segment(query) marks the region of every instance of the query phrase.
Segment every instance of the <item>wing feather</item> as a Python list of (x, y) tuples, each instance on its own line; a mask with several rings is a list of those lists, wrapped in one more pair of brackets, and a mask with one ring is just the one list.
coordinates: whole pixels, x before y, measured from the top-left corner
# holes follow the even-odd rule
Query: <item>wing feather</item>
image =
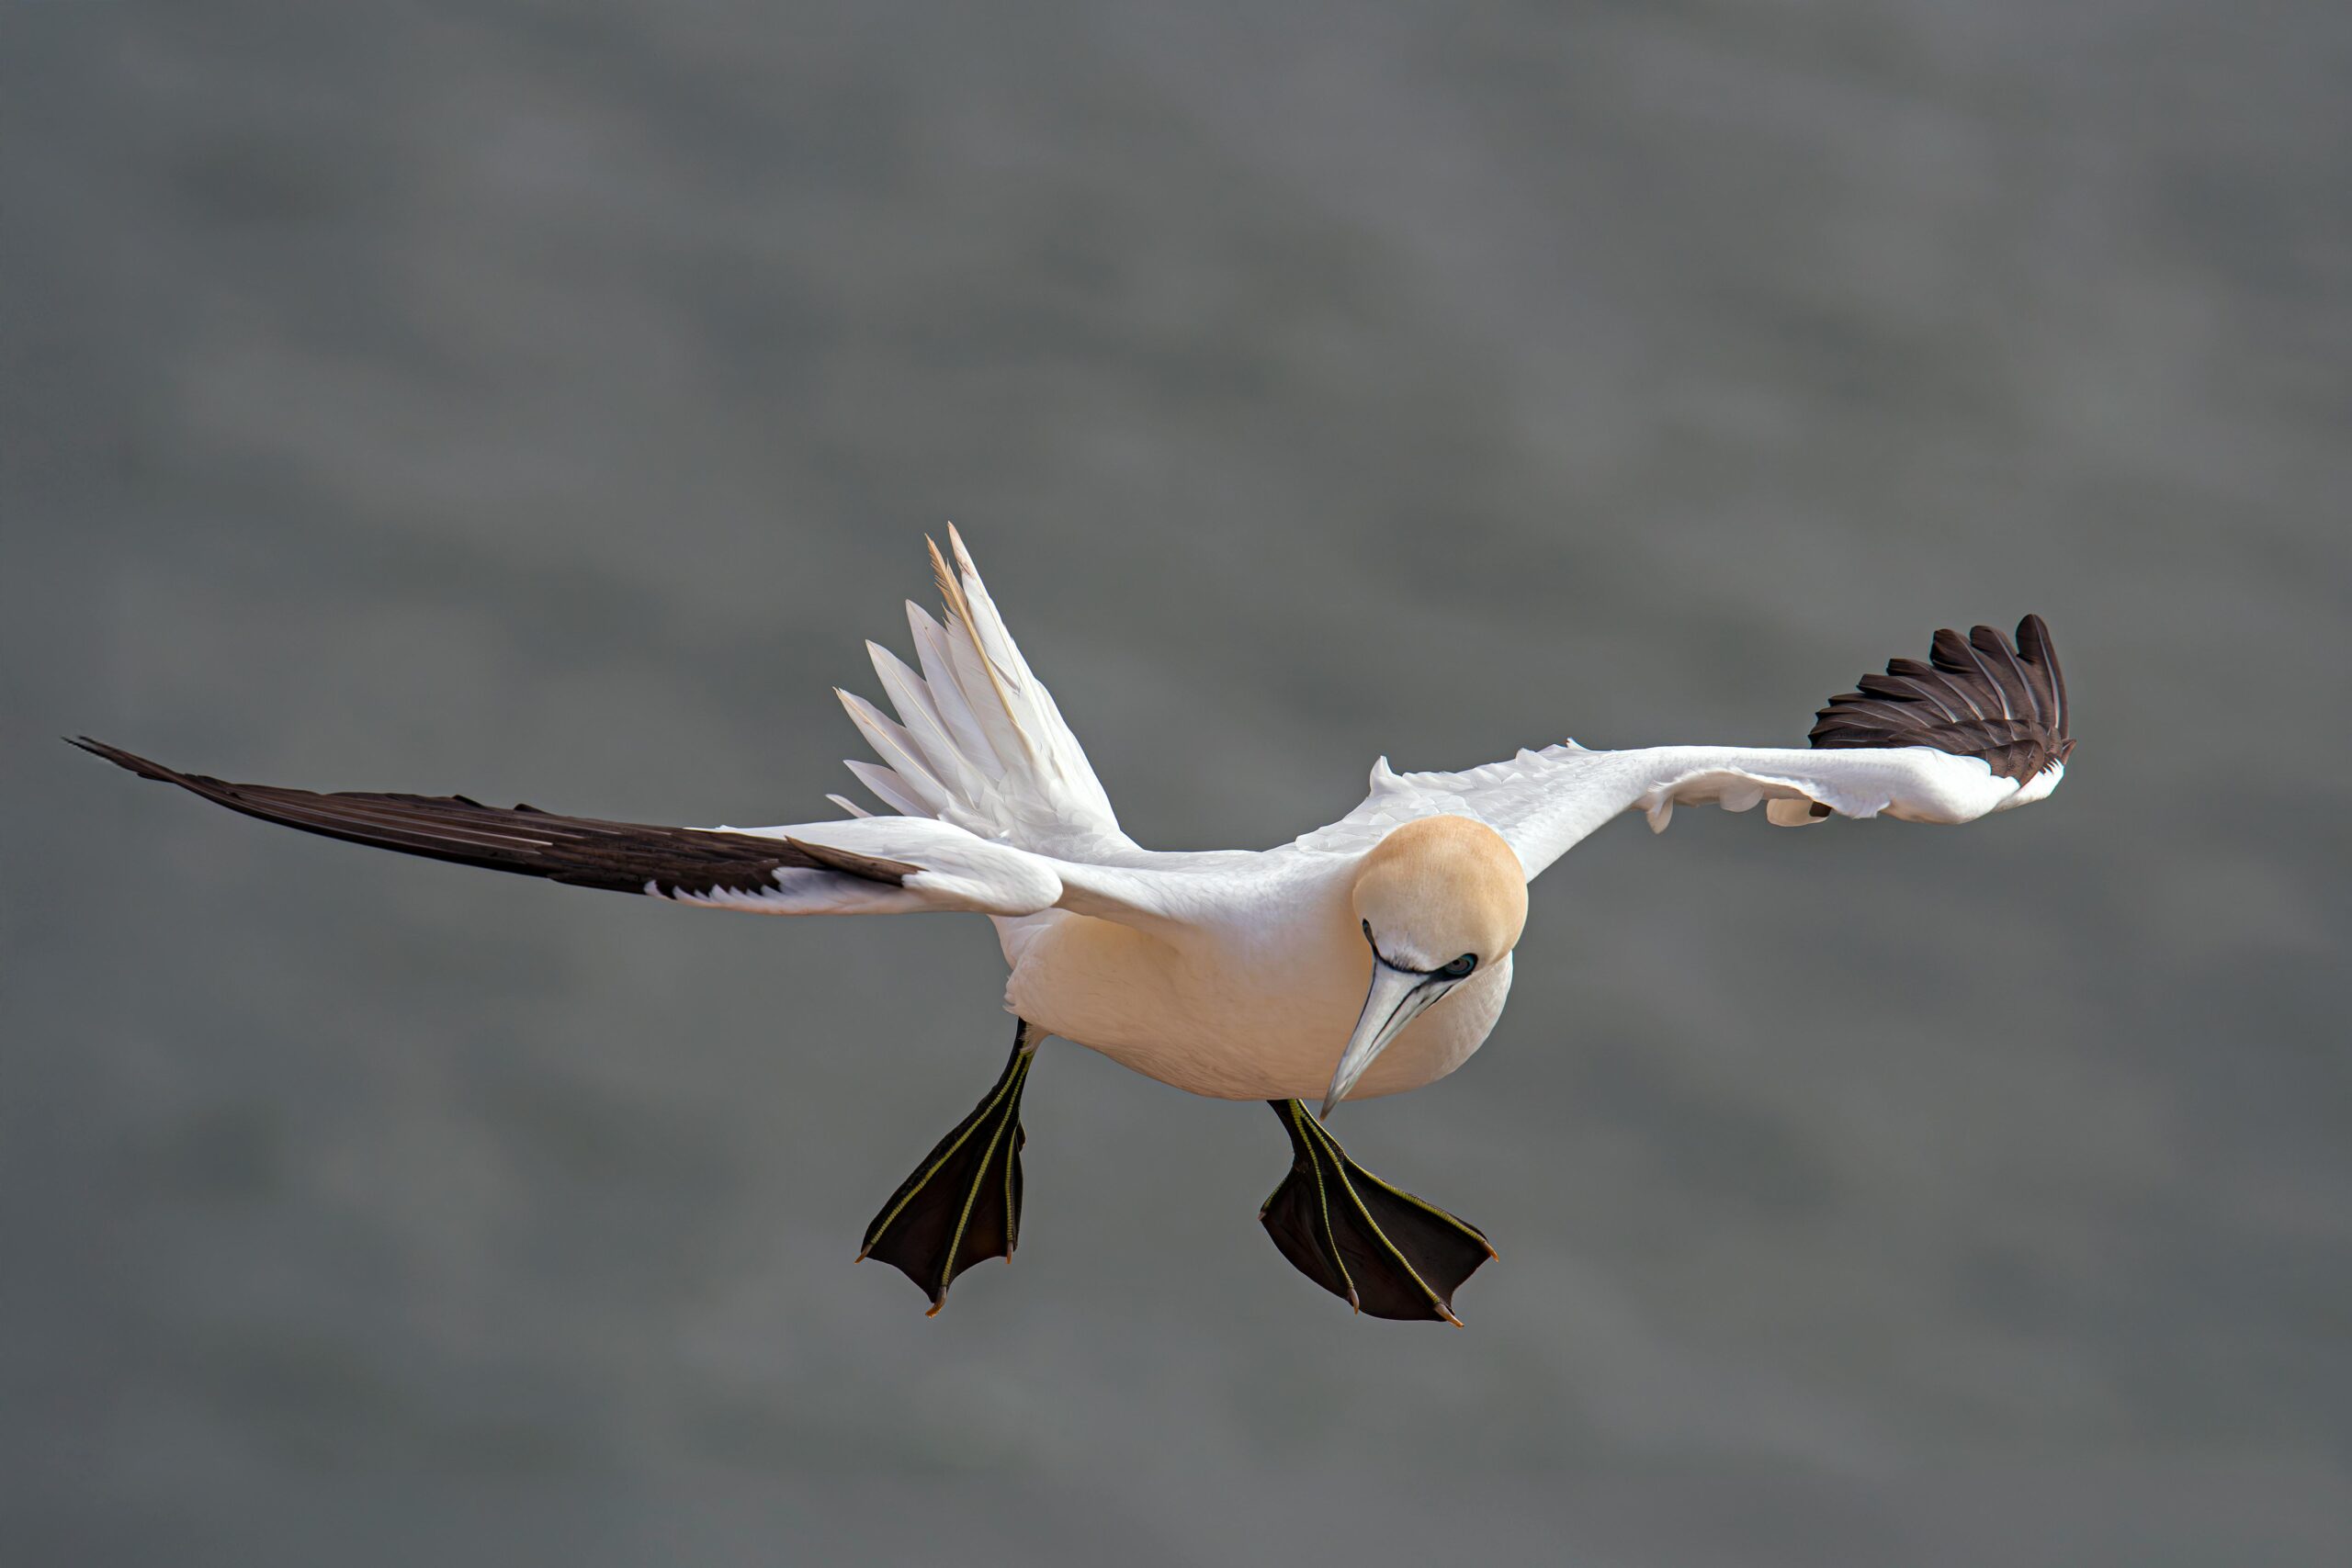
[(845, 709), (879, 758), (894, 773), (905, 792), (924, 804), (923, 816), (937, 816), (954, 797), (948, 786), (931, 771), (912, 736), (867, 700), (850, 692), (836, 691)]
[(881, 773), (859, 767), (857, 775), (895, 808), (946, 821), (981, 835), (1049, 854), (1086, 858), (1136, 851), (1121, 830), (1107, 796), (1052, 695), (1031, 670), (1006, 626), (957, 531), (949, 528), (947, 551), (925, 541), (946, 613), (943, 623), (909, 604), (909, 626), (920, 671), (879, 648), (872, 649), (876, 674), (899, 717), (892, 722), (868, 703), (843, 701), (884, 766)]
[(2018, 626), (2017, 645), (2021, 658), (2036, 686), (2041, 713), (2054, 734), (2063, 737), (2068, 733), (2065, 683), (2046, 625), (2038, 615), (2027, 615)]
[(920, 606), (909, 601), (907, 607), (910, 626), (925, 684), (957, 748), (983, 775), (997, 776), (1004, 773), (1004, 764), (972, 712), (971, 705), (955, 672), (948, 633)]
[(845, 765), (871, 793), (899, 815), (912, 818), (930, 818), (934, 813), (922, 801), (904, 788), (901, 776), (891, 769), (881, 764), (854, 759), (845, 761)]
[(899, 717), (903, 734), (908, 736), (933, 773), (957, 799), (978, 799), (988, 787), (975, 769), (967, 762), (922, 679), (888, 649), (870, 640), (866, 646), (877, 676)]
[(2003, 699), (2007, 716), (2039, 725), (2047, 723), (2040, 712), (2030, 686), (2016, 651), (1997, 629), (1981, 624), (1972, 628), (1969, 638), (1971, 649), (1997, 688)]

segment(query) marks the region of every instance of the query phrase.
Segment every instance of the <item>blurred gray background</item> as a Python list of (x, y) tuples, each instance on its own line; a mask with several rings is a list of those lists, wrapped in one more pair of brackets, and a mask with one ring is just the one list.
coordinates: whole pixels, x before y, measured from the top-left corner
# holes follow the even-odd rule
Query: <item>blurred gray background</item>
[[(809, 6), (708, 3), (379, 6), (6, 3), (0, 969), (0, 1530), (20, 1563), (1559, 1562), (1615, 1565), (2334, 1563), (2352, 1560), (2352, 1089), (2344, 1028), (2352, 808), (2343, 642), (2352, 602), (2352, 10), (2269, 4)], [(956, 520), (1138, 838), (1162, 847), (1269, 844), (1343, 812), (1373, 762), (1454, 767), (1552, 740), (1796, 742), (1822, 698), (1944, 625), (2047, 615), (2072, 675), (2082, 746), (2053, 803), (1962, 832), (1844, 822), (1800, 836), (1711, 811), (1611, 825), (1541, 882), (1510, 1014), (1458, 1077), (1346, 1118), (1365, 1163), (1486, 1224), (1503, 1254), (1462, 1293), (1467, 1332), (1356, 1320), (1283, 1266), (1253, 1220), (1286, 1155), (1264, 1111), (1190, 1100), (1057, 1044), (1034, 1079), (1025, 1247), (928, 1321), (901, 1277), (849, 1261), (870, 1212), (995, 1073), (1008, 1034), (986, 925), (727, 919), (360, 852), (240, 820), (57, 745), (80, 731), (241, 780), (447, 792), (657, 822), (820, 817), (855, 741), (827, 687), (873, 687), (858, 639), (905, 643), (899, 601), (930, 594), (920, 535)]]

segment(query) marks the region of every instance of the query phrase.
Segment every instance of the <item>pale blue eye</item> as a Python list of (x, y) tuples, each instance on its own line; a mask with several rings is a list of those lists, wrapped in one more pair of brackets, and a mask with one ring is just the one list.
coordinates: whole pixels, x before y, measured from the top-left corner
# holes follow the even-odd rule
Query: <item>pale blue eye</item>
[(1435, 972), (1441, 976), (1452, 979), (1460, 979), (1469, 975), (1476, 967), (1477, 960), (1475, 954), (1464, 953)]

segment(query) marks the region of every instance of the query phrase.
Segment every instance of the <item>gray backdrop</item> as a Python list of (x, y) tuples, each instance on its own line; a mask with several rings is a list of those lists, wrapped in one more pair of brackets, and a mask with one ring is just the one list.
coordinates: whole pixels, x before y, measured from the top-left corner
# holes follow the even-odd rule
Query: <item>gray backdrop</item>
[[(2324, 1563), (2352, 1553), (2352, 1085), (2346, 1071), (2347, 530), (2352, 10), (2260, 4), (808, 6), (707, 3), (343, 6), (16, 0), (6, 6), (5, 1096), (0, 1098), (0, 1526), (23, 1563), (821, 1562)], [(796, 923), (723, 918), (365, 852), (240, 820), (58, 746), (80, 730), (237, 779), (444, 792), (647, 820), (780, 822), (820, 815), (854, 741), (827, 687), (872, 687), (858, 638), (904, 642), (899, 599), (930, 594), (919, 536), (955, 519), (1142, 840), (1262, 846), (1344, 811), (1374, 761), (1454, 767), (1551, 740), (1794, 742), (1821, 698), (1945, 624), (2046, 615), (2071, 669), (2082, 746), (2053, 803), (1962, 832), (1842, 822), (1803, 835), (1712, 812), (1609, 827), (1542, 881), (1509, 1016), (1456, 1078), (1344, 1118), (1365, 1163), (1485, 1224), (1503, 1254), (1462, 1293), (1468, 1331), (1355, 1320), (1282, 1265), (1252, 1217), (1286, 1156), (1266, 1111), (1190, 1100), (1057, 1044), (1035, 1077), (1023, 1251), (964, 1280), (936, 1322), (899, 1276), (849, 1261), (868, 1213), (995, 1072), (1007, 1035), (991, 933), (978, 920)]]

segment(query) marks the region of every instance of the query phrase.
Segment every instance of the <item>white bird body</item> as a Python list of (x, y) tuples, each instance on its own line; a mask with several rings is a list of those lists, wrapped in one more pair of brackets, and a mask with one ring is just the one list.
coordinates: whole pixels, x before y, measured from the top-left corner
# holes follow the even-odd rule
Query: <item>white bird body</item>
[[(1365, 994), (1373, 959), (1348, 905), (1356, 857), (1276, 851), (1168, 874), (1197, 879), (1202, 897), (1190, 919), (1146, 928), (1061, 911), (998, 923), (1008, 964), (1007, 1009), (1048, 1032), (1085, 1045), (1149, 1077), (1211, 1098), (1267, 1100), (1312, 1097), (1325, 1089)], [(1508, 956), (1459, 987), (1444, 1007), (1422, 1013), (1382, 1054), (1350, 1098), (1369, 1098), (1422, 1088), (1453, 1070), (1481, 1044), (1500, 1015), (1511, 976)]]
[(956, 1272), (984, 1256), (1011, 1256), (1021, 1214), (1021, 1092), (1037, 1041), (1057, 1034), (1195, 1096), (1274, 1101), (1293, 1145), (1294, 1169), (1260, 1214), (1284, 1257), (1324, 1287), (1378, 1316), (1453, 1318), (1451, 1291), (1493, 1253), (1481, 1231), (1356, 1167), (1302, 1102), (1398, 1094), (1442, 1079), (1475, 1054), (1502, 1015), (1532, 878), (1611, 817), (1637, 808), (1662, 832), (1677, 805), (1713, 804), (1799, 827), (1836, 816), (1959, 824), (2044, 797), (2059, 784), (2070, 749), (2064, 684), (2039, 617), (2020, 621), (2015, 644), (1993, 628), (1936, 633), (1930, 663), (1898, 659), (1821, 710), (1807, 750), (1680, 746), (1605, 752), (1566, 742), (1462, 772), (1398, 773), (1380, 760), (1363, 802), (1339, 821), (1263, 852), (1153, 852), (1130, 840), (1051, 695), (1031, 672), (952, 528), (952, 561), (932, 549), (946, 620), (908, 604), (916, 666), (868, 644), (895, 716), (848, 693), (841, 699), (878, 760), (847, 764), (892, 815), (875, 815), (836, 795), (842, 819), (754, 829), (674, 829), (489, 807), (462, 796), (311, 793), (184, 774), (95, 741), (79, 743), (123, 766), (267, 820), (377, 847), (711, 908), (789, 915), (975, 911), (994, 919), (1009, 969), (1004, 1005), (1020, 1019), (1011, 1059), (987, 1099), (935, 1148), (868, 1228), (865, 1251), (906, 1270), (939, 1305)]

